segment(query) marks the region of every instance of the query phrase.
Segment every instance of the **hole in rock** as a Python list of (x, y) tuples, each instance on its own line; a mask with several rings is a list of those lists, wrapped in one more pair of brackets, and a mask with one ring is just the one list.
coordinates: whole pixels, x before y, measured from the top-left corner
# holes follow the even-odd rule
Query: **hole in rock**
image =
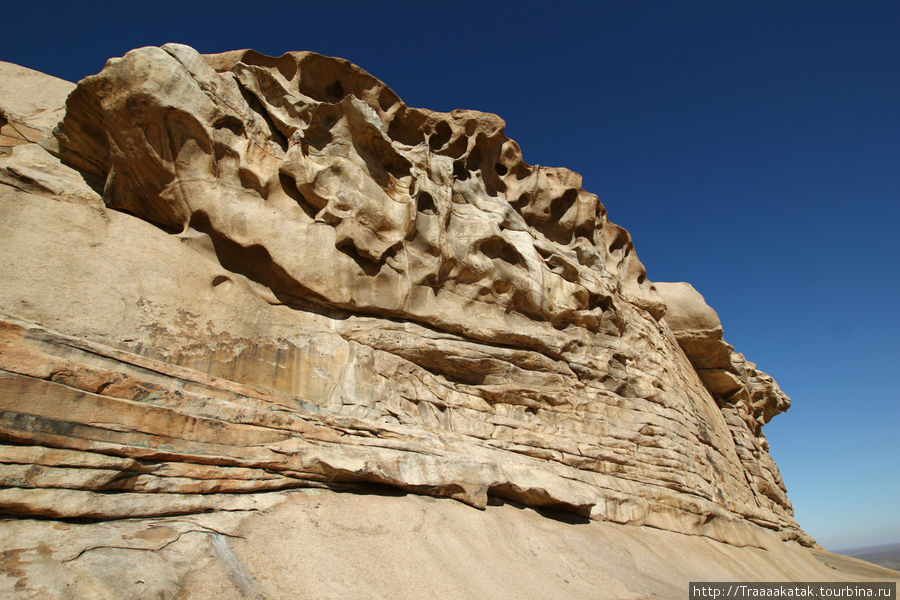
[(468, 148), (469, 139), (464, 136), (458, 136), (441, 154), (457, 159), (464, 155)]
[(253, 190), (265, 199), (267, 196), (267, 192), (261, 180), (251, 171), (245, 168), (239, 168), (239, 179), (242, 187)]
[(417, 198), (417, 209), (420, 213), (433, 215), (438, 213), (437, 212), (436, 206), (432, 197), (428, 192), (421, 192)]
[(426, 135), (424, 131), (427, 118), (425, 114), (420, 110), (412, 109), (402, 106), (392, 117), (388, 129), (388, 137), (403, 144), (411, 146), (415, 146), (425, 141)]
[(507, 292), (511, 289), (511, 285), (509, 282), (499, 279), (493, 282), (491, 287), (496, 294), (501, 295)]
[(512, 244), (501, 238), (497, 237), (493, 237), (479, 244), (479, 250), (486, 256), (493, 259), (496, 258), (513, 265), (521, 265), (525, 263), (525, 260), (518, 251)]
[(527, 207), (532, 203), (532, 199), (530, 194), (526, 192), (513, 199), (509, 201), (511, 205), (521, 212), (521, 210)]
[(324, 90), (330, 102), (334, 103), (338, 102), (344, 98), (345, 94), (342, 84), (339, 80), (335, 80), (332, 84), (325, 87)]
[(227, 129), (237, 136), (242, 136), (245, 132), (244, 126), (242, 121), (233, 115), (224, 115), (213, 121), (213, 127), (216, 129)]
[(577, 190), (573, 189), (569, 189), (560, 197), (553, 200), (550, 207), (550, 216), (553, 221), (558, 222), (568, 211), (574, 204), (577, 196)]
[(453, 165), (453, 173), (454, 177), (458, 180), (464, 181), (468, 179), (470, 174), (465, 165), (462, 161), (456, 161)]
[(507, 167), (500, 163), (496, 163), (494, 166), (495, 172), (500, 176), (505, 176), (508, 172), (508, 171)]
[(370, 75), (355, 71), (351, 65), (340, 59), (309, 53), (300, 60), (299, 71), (298, 91), (303, 94), (321, 102), (333, 103), (350, 94), (360, 96), (360, 90), (370, 90), (380, 83)]
[(429, 138), (429, 146), (432, 151), (436, 151), (443, 147), (450, 139), (452, 132), (448, 123), (441, 121), (435, 127), (434, 131)]
[(626, 246), (628, 240), (624, 230), (620, 230), (617, 234), (616, 237), (610, 245), (609, 250), (610, 253), (614, 253)]
[(318, 150), (322, 150), (334, 140), (330, 130), (333, 124), (325, 122), (317, 123), (314, 122), (305, 132), (305, 142)]
[(393, 105), (397, 103), (399, 99), (389, 88), (385, 87), (379, 92), (378, 101), (380, 107), (383, 112), (387, 112)]
[(612, 298), (592, 293), (589, 297), (587, 308), (589, 310), (593, 310), (599, 307), (604, 312), (613, 308), (613, 303)]

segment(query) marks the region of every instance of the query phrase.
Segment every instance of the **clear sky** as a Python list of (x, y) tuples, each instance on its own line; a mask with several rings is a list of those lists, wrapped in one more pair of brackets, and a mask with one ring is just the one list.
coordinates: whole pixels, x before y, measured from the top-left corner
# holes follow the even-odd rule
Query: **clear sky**
[(16, 2), (4, 9), (0, 58), (71, 80), (99, 71), (106, 59), (138, 46), (181, 41), (207, 53), (250, 47), (274, 56), (289, 50), (311, 50), (350, 59), (390, 85), (410, 105), (436, 109), (473, 108), (501, 114), (529, 163), (568, 167), (583, 174), (585, 188), (599, 195), (613, 220), (629, 229), (651, 280), (690, 281), (721, 315), (727, 340), (778, 380), (795, 405), (765, 428), (801, 525), (830, 550), (900, 541), (900, 489), (898, 304), (900, 255), (900, 1), (669, 2), (409, 2), (220, 2), (115, 2), (95, 8), (80, 2)]

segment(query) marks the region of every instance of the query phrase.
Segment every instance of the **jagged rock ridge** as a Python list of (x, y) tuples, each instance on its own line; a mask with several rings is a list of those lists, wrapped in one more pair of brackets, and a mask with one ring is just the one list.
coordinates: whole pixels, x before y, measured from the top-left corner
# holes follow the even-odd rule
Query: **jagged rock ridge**
[[(761, 548), (763, 529), (812, 545), (796, 521), (760, 427), (790, 403), (775, 383), (727, 345), (713, 310), (686, 284), (651, 284), (625, 230), (609, 221), (602, 205), (570, 170), (527, 165), (498, 116), (472, 111), (441, 113), (407, 107), (386, 85), (347, 61), (302, 52), (271, 59), (249, 50), (204, 56), (183, 45), (136, 49), (77, 84), (55, 129), (5, 106), (0, 163), (4, 286), (0, 293), (0, 436), (3, 440), (0, 509), (11, 514), (96, 519), (182, 514), (255, 505), (259, 491), (376, 483), (484, 507), (492, 498), (566, 510), (592, 519), (643, 525)], [(27, 121), (34, 125), (29, 136), (15, 135)]]

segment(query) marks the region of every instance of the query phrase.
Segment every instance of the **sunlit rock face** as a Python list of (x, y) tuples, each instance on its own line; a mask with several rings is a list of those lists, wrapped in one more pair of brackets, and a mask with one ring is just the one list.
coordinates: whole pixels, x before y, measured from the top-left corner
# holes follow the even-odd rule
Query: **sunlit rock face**
[(300, 487), (350, 488), (366, 482), (458, 500), (481, 509), (494, 499), (567, 511), (589, 518), (699, 535), (738, 545), (758, 545), (762, 534), (813, 543), (799, 528), (760, 427), (790, 403), (774, 382), (725, 343), (717, 315), (688, 284), (651, 284), (625, 230), (607, 220), (605, 209), (570, 170), (527, 165), (498, 116), (474, 111), (435, 112), (407, 107), (385, 84), (344, 60), (299, 51), (273, 59), (248, 50), (203, 56), (183, 45), (135, 49), (58, 96), (57, 115), (28, 121), (34, 108), (4, 106), (3, 131), (18, 123), (32, 122), (30, 139), (7, 136), (0, 150), (0, 311), (0, 437), (4, 439), (0, 507), (5, 513), (60, 518), (114, 519), (253, 508), (269, 491)]

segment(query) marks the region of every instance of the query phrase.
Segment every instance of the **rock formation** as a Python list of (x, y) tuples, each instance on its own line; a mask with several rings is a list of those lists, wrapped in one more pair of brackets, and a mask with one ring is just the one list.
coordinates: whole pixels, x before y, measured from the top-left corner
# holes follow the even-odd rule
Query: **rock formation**
[[(214, 531), (204, 512), (268, 510), (296, 488), (347, 491), (373, 488), (452, 498), (477, 508), (504, 502), (571, 514), (574, 519), (638, 525), (743, 547), (772, 548), (773, 539), (815, 544), (797, 525), (761, 427), (790, 404), (775, 382), (724, 342), (718, 316), (689, 284), (651, 284), (625, 230), (609, 221), (604, 208), (571, 170), (528, 165), (496, 115), (464, 110), (440, 113), (406, 106), (387, 86), (348, 61), (301, 51), (273, 59), (250, 50), (203, 56), (184, 45), (134, 49), (76, 86), (4, 63), (0, 131), (0, 438), (0, 511), (18, 518), (85, 519), (104, 521), (167, 518), (166, 546), (187, 531)], [(248, 582), (229, 572), (239, 592), (253, 598)]]

